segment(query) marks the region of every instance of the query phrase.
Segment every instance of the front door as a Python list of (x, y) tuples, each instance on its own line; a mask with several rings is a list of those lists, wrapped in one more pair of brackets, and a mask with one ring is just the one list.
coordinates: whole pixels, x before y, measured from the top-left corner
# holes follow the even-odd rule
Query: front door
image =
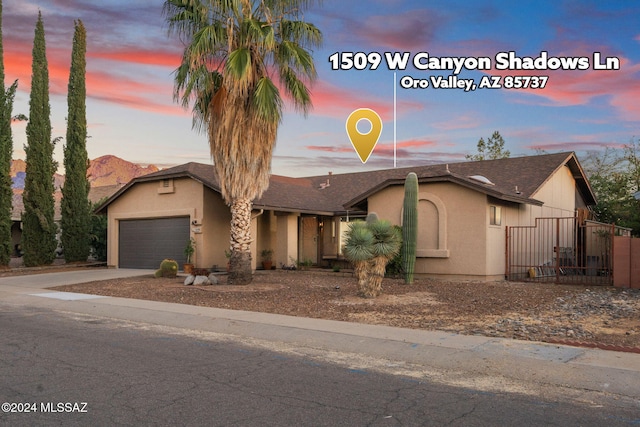
[(318, 263), (318, 221), (317, 217), (301, 217), (300, 224), (300, 245), (299, 262), (304, 262), (310, 259), (314, 265)]

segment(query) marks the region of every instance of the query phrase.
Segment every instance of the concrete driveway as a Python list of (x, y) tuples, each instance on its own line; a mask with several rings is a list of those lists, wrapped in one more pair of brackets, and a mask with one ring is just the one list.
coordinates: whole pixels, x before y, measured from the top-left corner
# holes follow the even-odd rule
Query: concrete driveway
[(3, 290), (10, 291), (13, 293), (33, 293), (34, 289), (41, 289), (63, 285), (121, 278), (153, 274), (154, 270), (138, 269), (118, 269), (96, 268), (94, 269), (88, 269), (36, 274), (30, 274), (18, 276), (0, 277), (0, 296)]

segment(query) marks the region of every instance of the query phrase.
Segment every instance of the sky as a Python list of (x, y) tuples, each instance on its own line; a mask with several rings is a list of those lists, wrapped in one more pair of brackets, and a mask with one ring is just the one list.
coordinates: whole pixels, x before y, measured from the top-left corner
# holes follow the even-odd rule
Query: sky
[[(306, 116), (287, 108), (279, 129), (271, 172), (295, 177), (461, 161), (475, 152), (478, 140), (499, 131), (513, 157), (541, 152), (576, 151), (580, 157), (587, 152), (621, 147), (640, 135), (640, 3), (635, 0), (621, 1), (554, 0), (506, 1), (438, 0), (325, 0), (304, 13), (304, 18), (323, 31), (323, 46), (313, 52), (319, 79), (311, 86), (313, 109)], [(212, 163), (206, 135), (192, 130), (191, 113), (173, 102), (173, 71), (178, 67), (184, 44), (176, 37), (169, 37), (160, 0), (3, 0), (3, 36), (6, 87), (18, 78), (18, 90), (12, 114), (28, 114), (33, 39), (38, 10), (43, 14), (49, 69), (52, 137), (66, 136), (67, 93), (74, 20), (81, 19), (87, 30), (87, 88), (88, 154), (91, 159), (110, 154), (135, 163), (168, 167), (188, 162)], [(344, 124), (352, 111), (364, 108), (374, 110), (384, 123), (376, 148), (364, 164), (352, 146)], [(14, 158), (25, 159), (25, 122), (13, 122)], [(62, 170), (64, 138), (56, 147), (54, 155)], [(434, 87), (441, 82), (467, 84), (471, 89)], [(391, 61), (395, 54), (407, 57), (406, 67)], [(359, 66), (347, 70), (351, 53)], [(357, 124), (360, 134), (368, 131), (366, 121)], [(496, 81), (502, 88), (489, 87)], [(447, 59), (455, 65), (448, 69)]]

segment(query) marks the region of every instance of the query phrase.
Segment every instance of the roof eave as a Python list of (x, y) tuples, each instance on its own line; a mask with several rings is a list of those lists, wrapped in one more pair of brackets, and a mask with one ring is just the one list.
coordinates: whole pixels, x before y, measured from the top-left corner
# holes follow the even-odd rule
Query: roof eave
[[(524, 197), (515, 196), (503, 193), (494, 189), (489, 185), (478, 183), (472, 183), (464, 178), (451, 174), (418, 178), (418, 183), (449, 182), (454, 183), (473, 190), (481, 192), (501, 200), (522, 204), (530, 204), (540, 206), (544, 203), (538, 200)], [(388, 187), (395, 185), (404, 185), (404, 179), (389, 179), (374, 187), (343, 205), (346, 209), (355, 207), (364, 202), (370, 196)]]
[(335, 212), (331, 211), (327, 211), (308, 209), (302, 209), (291, 207), (276, 206), (267, 204), (254, 203), (253, 206), (254, 209), (260, 209), (276, 211), (294, 213), (309, 214), (327, 216), (335, 216)]

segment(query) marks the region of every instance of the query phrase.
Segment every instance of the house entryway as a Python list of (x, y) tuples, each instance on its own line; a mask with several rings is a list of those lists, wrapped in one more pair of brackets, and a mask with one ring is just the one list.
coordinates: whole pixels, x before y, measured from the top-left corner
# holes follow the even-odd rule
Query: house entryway
[(310, 262), (315, 266), (318, 262), (319, 225), (317, 216), (301, 216), (299, 224), (300, 229), (299, 236), (299, 257), (298, 261), (301, 263)]
[(523, 281), (550, 282), (568, 284), (601, 285), (613, 285), (613, 237), (626, 234), (628, 230), (614, 225), (585, 220), (577, 217), (566, 217), (564, 218), (536, 218), (535, 226), (512, 226), (506, 228), (506, 279), (513, 281)]

